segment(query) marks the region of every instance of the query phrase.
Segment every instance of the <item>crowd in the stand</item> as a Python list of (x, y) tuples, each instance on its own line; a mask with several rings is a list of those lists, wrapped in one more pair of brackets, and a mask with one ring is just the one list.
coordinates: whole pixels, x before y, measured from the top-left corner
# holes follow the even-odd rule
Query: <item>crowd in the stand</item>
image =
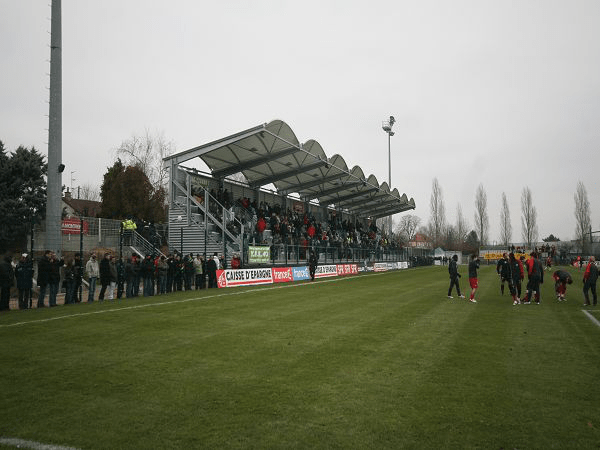
[[(286, 245), (302, 247), (304, 256), (308, 248), (327, 248), (336, 249), (339, 255), (343, 255), (349, 249), (365, 249), (383, 251), (390, 249), (400, 249), (399, 245), (392, 241), (376, 226), (375, 221), (370, 221), (365, 225), (360, 221), (354, 222), (340, 217), (336, 211), (329, 211), (327, 219), (318, 220), (311, 212), (302, 212), (276, 204), (272, 205), (264, 201), (258, 202), (245, 197), (234, 200), (230, 191), (220, 188), (216, 190), (214, 188), (209, 191), (210, 196), (208, 204), (209, 211), (213, 216), (222, 217), (224, 207), (226, 211), (225, 218), (228, 230), (233, 234), (240, 234), (243, 228), (244, 237), (250, 242), (263, 245)], [(192, 194), (201, 205), (204, 201), (204, 191), (200, 189), (192, 189)]]
[(360, 221), (355, 222), (342, 218), (334, 211), (329, 211), (327, 219), (319, 220), (310, 212), (301, 212), (262, 202), (258, 204), (246, 198), (238, 199), (237, 204), (243, 212), (241, 221), (245, 224), (244, 228), (248, 241), (263, 245), (284, 246), (294, 246), (299, 247), (303, 258), (309, 248), (314, 248), (318, 251), (331, 251), (342, 257), (347, 254), (353, 249), (380, 251), (399, 248), (395, 242), (391, 242), (377, 227), (375, 221), (370, 221), (365, 225)]
[[(84, 265), (78, 252), (71, 259), (58, 258), (54, 252), (47, 250), (37, 263), (37, 285), (39, 289), (36, 304), (38, 308), (58, 306), (57, 298), (64, 290), (64, 304), (80, 303), (85, 298), (88, 302), (137, 297), (141, 295), (145, 297), (195, 289), (217, 288), (217, 270), (226, 268), (226, 261), (223, 256), (215, 254), (206, 259), (201, 255), (192, 253), (183, 255), (176, 251), (166, 257), (162, 255), (157, 256), (147, 255), (144, 259), (135, 254), (125, 259), (116, 258), (107, 251), (99, 261), (94, 252)], [(18, 291), (18, 309), (28, 309), (33, 307), (34, 267), (32, 258), (24, 253), (18, 263), (14, 264), (8, 256), (0, 264), (0, 278), (2, 282), (2, 297), (0, 301), (0, 310), (9, 310), (10, 288), (16, 283)], [(241, 262), (239, 255), (235, 254), (231, 260), (231, 269), (240, 268)], [(87, 284), (87, 295), (84, 294), (83, 284)]]

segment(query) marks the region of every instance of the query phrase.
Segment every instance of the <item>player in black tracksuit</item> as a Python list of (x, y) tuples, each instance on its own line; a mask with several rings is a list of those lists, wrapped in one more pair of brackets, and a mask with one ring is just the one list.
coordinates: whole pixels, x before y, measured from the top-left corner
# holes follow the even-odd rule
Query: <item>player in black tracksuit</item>
[(502, 296), (504, 293), (504, 282), (508, 282), (510, 290), (510, 284), (511, 282), (509, 262), (506, 255), (508, 254), (504, 253), (502, 258), (498, 261), (496, 270), (498, 275), (500, 276), (501, 283), (500, 287)]
[(311, 250), (309, 260), (309, 271), (311, 280), (314, 281), (318, 262), (318, 260), (314, 250)]
[(450, 284), (448, 290), (448, 298), (453, 298), (451, 294), (454, 286), (456, 286), (457, 295), (461, 298), (466, 298), (461, 293), (459, 283), (459, 278), (462, 276), (458, 272), (457, 268), (457, 264), (458, 256), (454, 254), (449, 263), (448, 269), (450, 278)]
[(521, 303), (520, 297), (521, 291), (522, 269), (522, 265), (519, 260), (517, 260), (512, 252), (509, 255), (508, 266), (510, 274), (509, 277), (509, 286), (510, 290), (513, 300), (513, 306)]

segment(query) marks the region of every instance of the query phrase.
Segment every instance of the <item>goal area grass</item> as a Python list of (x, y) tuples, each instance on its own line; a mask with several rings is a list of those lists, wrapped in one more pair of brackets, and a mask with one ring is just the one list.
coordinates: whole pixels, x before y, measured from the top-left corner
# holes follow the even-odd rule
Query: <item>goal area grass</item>
[[(540, 305), (513, 305), (507, 287), (503, 296), (495, 266), (481, 266), (476, 304), (446, 296), (449, 282), (447, 268), (438, 266), (258, 287), (181, 292), (163, 296), (3, 313), (0, 318), (0, 437), (85, 449), (212, 448), (461, 448), (519, 449), (532, 448), (600, 448), (600, 330), (597, 311), (583, 306), (582, 273), (568, 267), (575, 281), (567, 288), (566, 302), (557, 302), (551, 272), (545, 272)], [(469, 291), (466, 267), (461, 266), (461, 287), (467, 298)]]

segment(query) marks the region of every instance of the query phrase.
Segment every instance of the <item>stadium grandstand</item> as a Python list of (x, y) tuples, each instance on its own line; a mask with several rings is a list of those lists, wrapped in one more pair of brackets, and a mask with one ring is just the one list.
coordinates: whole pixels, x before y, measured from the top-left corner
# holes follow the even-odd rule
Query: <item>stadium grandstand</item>
[[(169, 156), (162, 161), (169, 172), (169, 195), (168, 240), (169, 248), (184, 253), (223, 254), (227, 260), (238, 254), (245, 265), (253, 263), (248, 257), (249, 248), (268, 247), (270, 264), (287, 264), (306, 260), (309, 249), (315, 249), (322, 260), (362, 260), (368, 258), (376, 260), (406, 260), (410, 258), (405, 249), (398, 248), (376, 226), (376, 219), (414, 209), (415, 202), (372, 175), (367, 177), (361, 167), (355, 166), (350, 169), (341, 155), (327, 156), (319, 143), (312, 139), (301, 144), (291, 128), (282, 120), (275, 120)], [(198, 170), (198, 157), (207, 166), (210, 173)]]

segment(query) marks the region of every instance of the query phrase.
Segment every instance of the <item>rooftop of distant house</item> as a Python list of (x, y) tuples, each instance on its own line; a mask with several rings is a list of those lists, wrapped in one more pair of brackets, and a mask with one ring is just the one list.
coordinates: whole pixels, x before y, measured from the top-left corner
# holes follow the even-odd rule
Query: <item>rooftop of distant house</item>
[(77, 215), (82, 215), (88, 217), (96, 217), (100, 214), (101, 208), (101, 202), (96, 201), (73, 198), (72, 194), (68, 188), (67, 188), (62, 199)]

